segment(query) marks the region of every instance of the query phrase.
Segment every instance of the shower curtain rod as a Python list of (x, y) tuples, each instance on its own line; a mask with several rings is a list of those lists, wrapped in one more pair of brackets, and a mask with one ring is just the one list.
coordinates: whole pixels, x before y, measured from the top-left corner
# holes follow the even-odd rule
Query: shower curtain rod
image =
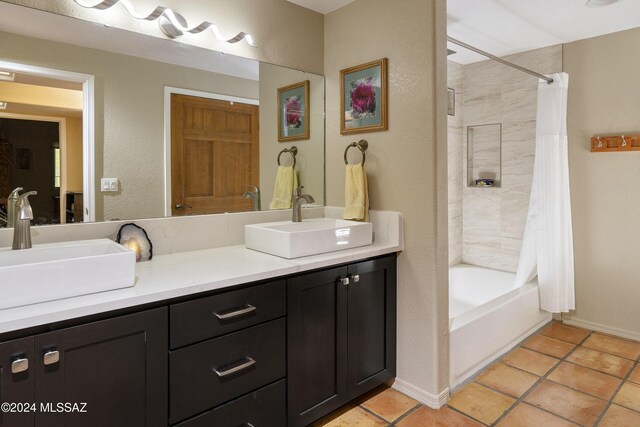
[(512, 63), (502, 59), (496, 56), (460, 41), (451, 37), (447, 36), (447, 40), (452, 43), (472, 51), (508, 66), (529, 74), (544, 80), (549, 84), (553, 83), (553, 79), (528, 69)]

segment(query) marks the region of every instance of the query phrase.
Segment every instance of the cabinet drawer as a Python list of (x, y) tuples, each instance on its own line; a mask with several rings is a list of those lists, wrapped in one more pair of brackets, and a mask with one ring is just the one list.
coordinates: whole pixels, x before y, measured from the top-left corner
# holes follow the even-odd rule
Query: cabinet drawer
[(219, 407), (194, 418), (179, 424), (175, 427), (234, 427), (252, 425), (258, 427), (282, 427), (286, 425), (285, 380), (281, 380), (275, 383)]
[(281, 318), (267, 323), (187, 347), (170, 353), (170, 422), (174, 423), (185, 419), (284, 377), (286, 372), (285, 349), (285, 319)]
[(284, 316), (286, 312), (286, 288), (284, 280), (273, 283), (265, 284), (174, 305), (170, 306), (170, 345), (173, 349), (218, 336), (279, 317)]

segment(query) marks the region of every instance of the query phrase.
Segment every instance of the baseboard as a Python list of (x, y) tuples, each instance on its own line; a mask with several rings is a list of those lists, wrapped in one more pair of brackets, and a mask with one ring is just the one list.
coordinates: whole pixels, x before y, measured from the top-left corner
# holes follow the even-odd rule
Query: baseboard
[(442, 407), (447, 403), (449, 396), (449, 388), (447, 388), (437, 395), (431, 394), (403, 380), (396, 378), (392, 386), (395, 389), (417, 400), (421, 403), (433, 409), (438, 409)]
[(640, 341), (640, 333), (617, 328), (588, 321), (575, 318), (571, 318), (567, 316), (564, 316), (563, 323), (574, 326), (605, 333), (613, 335), (638, 341)]

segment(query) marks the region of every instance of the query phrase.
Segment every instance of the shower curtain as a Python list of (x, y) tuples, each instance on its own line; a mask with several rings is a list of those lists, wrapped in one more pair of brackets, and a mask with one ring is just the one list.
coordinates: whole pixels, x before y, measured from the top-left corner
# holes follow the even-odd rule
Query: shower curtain
[(568, 142), (566, 124), (568, 84), (569, 76), (565, 73), (551, 75), (554, 81), (550, 85), (545, 81), (540, 81), (538, 89), (536, 149), (530, 204), (516, 278), (516, 286), (520, 286), (532, 280), (537, 275), (539, 284), (541, 308), (552, 313), (567, 312), (575, 308), (573, 243), (568, 164)]

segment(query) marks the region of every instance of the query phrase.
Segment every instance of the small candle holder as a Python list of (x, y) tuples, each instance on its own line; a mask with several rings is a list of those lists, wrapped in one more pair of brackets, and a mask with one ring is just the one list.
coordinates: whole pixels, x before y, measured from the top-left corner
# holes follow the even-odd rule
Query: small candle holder
[(117, 235), (116, 242), (130, 249), (136, 253), (136, 261), (146, 261), (152, 259), (152, 244), (146, 232), (143, 228), (132, 223), (128, 223), (120, 227)]

